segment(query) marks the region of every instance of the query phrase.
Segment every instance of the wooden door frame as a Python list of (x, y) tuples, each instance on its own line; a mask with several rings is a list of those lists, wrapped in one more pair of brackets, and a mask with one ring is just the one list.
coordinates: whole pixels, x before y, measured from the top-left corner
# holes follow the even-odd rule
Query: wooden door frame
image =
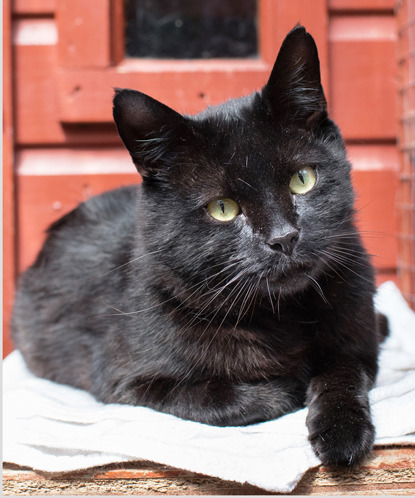
[(11, 0), (3, 0), (3, 358), (12, 350), (12, 345), (9, 332), (9, 326), (15, 286), (16, 270), (16, 241), (15, 236), (16, 232), (15, 221), (15, 189), (14, 156), (13, 121), (12, 58), (11, 29)]

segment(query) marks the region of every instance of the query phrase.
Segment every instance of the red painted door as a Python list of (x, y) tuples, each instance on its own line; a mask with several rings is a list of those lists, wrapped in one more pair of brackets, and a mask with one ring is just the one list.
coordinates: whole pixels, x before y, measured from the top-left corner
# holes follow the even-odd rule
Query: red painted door
[[(5, 82), (10, 81), (9, 111), (9, 124), (14, 117), (14, 140), (6, 159), (4, 171), (6, 220), (4, 236), (5, 300), (5, 329), (6, 333), (15, 276), (12, 269), (23, 270), (32, 262), (43, 240), (45, 228), (54, 220), (91, 195), (119, 185), (140, 181), (116, 133), (111, 117), (111, 101), (114, 87), (130, 87), (146, 92), (181, 112), (193, 113), (229, 98), (250, 93), (265, 83), (284, 35), (298, 22), (303, 23), (316, 39), (320, 55), (323, 81), (332, 114), (342, 129), (355, 167), (354, 178), (358, 194), (359, 217), (369, 251), (377, 255), (375, 262), (381, 279), (394, 275), (396, 264), (396, 228), (395, 195), (398, 161), (396, 148), (395, 89), (395, 23), (392, 0), (252, 0), (254, 21), (250, 20), (250, 29), (256, 29), (254, 51), (241, 56), (230, 54), (225, 58), (200, 53), (188, 58), (168, 58), (164, 55), (136, 56), (126, 53), (125, 32), (128, 21), (123, 0), (14, 0), (11, 12), (7, 12), (8, 1), (4, 2), (6, 21), (4, 35), (13, 48), (12, 57), (6, 68)], [(221, 0), (219, 13), (230, 15), (248, 2), (240, 0)], [(183, 2), (195, 9), (187, 15), (198, 17), (197, 5), (208, 2)], [(178, 2), (157, 2), (172, 7)], [(12, 348), (6, 339), (5, 354)], [(183, 20), (177, 16), (176, 29)]]

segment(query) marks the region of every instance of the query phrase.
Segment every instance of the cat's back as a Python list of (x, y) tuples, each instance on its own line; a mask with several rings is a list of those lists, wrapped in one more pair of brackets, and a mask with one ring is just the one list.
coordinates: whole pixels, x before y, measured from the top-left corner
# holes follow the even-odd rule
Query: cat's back
[[(125, 285), (125, 273), (122, 268), (118, 271), (113, 271), (129, 262), (135, 238), (135, 228), (137, 221), (137, 200), (139, 188), (133, 186), (120, 188), (89, 199), (51, 225), (44, 245), (32, 266), (22, 276), (16, 299), (12, 322), (12, 333), (15, 344), (23, 353), (33, 371), (51, 378), (50, 371), (64, 370), (62, 365), (50, 366), (54, 356), (43, 353), (53, 344), (54, 351), (75, 347), (76, 338), (82, 337), (83, 351), (89, 351), (93, 339), (102, 329), (102, 318), (94, 318), (109, 310), (105, 306), (113, 301), (113, 296), (122, 292)], [(71, 356), (81, 362), (82, 354)], [(47, 376), (43, 368), (48, 369)]]

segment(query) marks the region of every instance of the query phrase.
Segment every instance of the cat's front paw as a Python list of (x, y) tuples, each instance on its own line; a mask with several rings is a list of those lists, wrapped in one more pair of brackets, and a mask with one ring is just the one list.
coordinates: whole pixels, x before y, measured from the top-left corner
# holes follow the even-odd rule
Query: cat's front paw
[(369, 410), (361, 406), (356, 401), (347, 406), (323, 407), (310, 406), (306, 422), (309, 432), (309, 439), (315, 453), (325, 465), (353, 465), (361, 462), (371, 450), (375, 436), (375, 430), (370, 418)]

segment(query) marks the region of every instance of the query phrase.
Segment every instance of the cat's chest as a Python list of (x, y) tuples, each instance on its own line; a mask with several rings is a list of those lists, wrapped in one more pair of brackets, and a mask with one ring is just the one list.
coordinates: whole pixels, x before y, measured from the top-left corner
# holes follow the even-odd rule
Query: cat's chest
[(199, 371), (203, 371), (209, 376), (225, 377), (245, 381), (283, 376), (300, 375), (308, 369), (309, 335), (301, 325), (269, 320), (266, 325), (256, 324), (249, 326), (223, 326), (219, 329), (206, 332), (195, 342), (188, 344), (188, 364)]

